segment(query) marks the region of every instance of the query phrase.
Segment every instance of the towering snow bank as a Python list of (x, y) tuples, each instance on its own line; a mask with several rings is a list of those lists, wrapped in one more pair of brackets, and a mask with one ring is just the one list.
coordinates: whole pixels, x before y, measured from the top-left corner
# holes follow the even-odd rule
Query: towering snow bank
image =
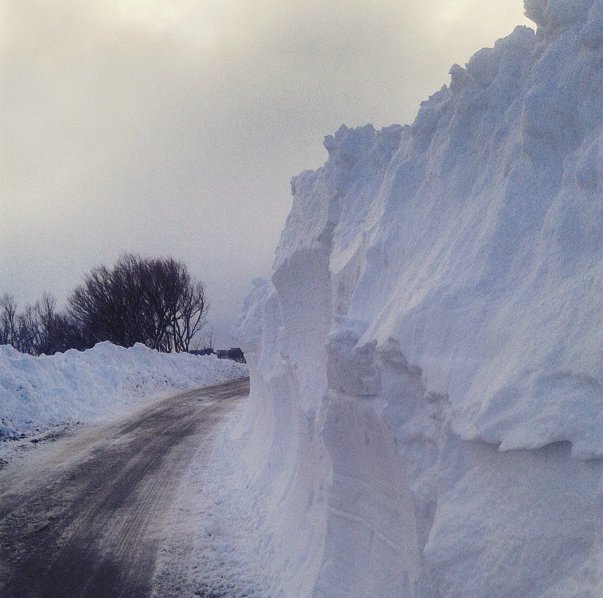
[(474, 55), (465, 68), (453, 66), (450, 83), (423, 104), (413, 125), (375, 131), (371, 126), (350, 130), (344, 127), (324, 141), (330, 158), (320, 170), (303, 173), (292, 181), (294, 204), (278, 247), (272, 283), (256, 281), (242, 320), (255, 402), (237, 430), (251, 484), (263, 489), (257, 500), (269, 505), (264, 524), (271, 539), (262, 546), (266, 569), (274, 573), (274, 594), (333, 596), (595, 596), (603, 590), (603, 526), (601, 522), (603, 433), (603, 4), (600, 0), (527, 0), (526, 11), (539, 25), (537, 33), (523, 27)]
[(229, 360), (220, 360), (213, 356), (200, 357), (186, 354), (161, 354), (139, 344), (129, 349), (106, 343), (99, 343), (92, 349), (82, 352), (72, 350), (50, 356), (33, 357), (18, 352), (10, 346), (0, 346), (0, 437), (11, 436), (65, 422), (86, 421), (96, 417), (113, 413), (117, 410), (171, 390), (218, 383), (247, 375), (246, 367)]

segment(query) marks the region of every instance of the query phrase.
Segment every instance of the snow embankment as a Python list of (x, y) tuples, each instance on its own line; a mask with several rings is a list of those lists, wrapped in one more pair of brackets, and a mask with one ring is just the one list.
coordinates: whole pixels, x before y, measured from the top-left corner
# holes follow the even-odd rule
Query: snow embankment
[(127, 349), (105, 342), (83, 352), (72, 350), (50, 356), (34, 357), (20, 353), (9, 346), (0, 346), (0, 437), (14, 437), (58, 424), (80, 421), (86, 422), (99, 417), (109, 415), (169, 391), (219, 383), (247, 375), (247, 367), (229, 360), (221, 360), (213, 356), (197, 356), (186, 354), (162, 354), (139, 344)]
[(526, 13), (538, 23), (538, 32), (521, 26), (492, 48), (479, 51), (464, 68), (453, 66), (451, 83), (424, 102), (412, 127), (342, 129), (324, 140), (330, 158), (320, 170), (301, 174), (292, 181), (294, 203), (279, 245), (271, 282), (255, 281), (242, 322), (253, 396), (229, 438), (243, 462), (232, 479), (253, 490), (246, 506), (263, 538), (257, 551), (264, 571), (272, 580), (269, 595), (470, 597), (499, 596), (599, 596), (603, 591), (603, 209), (603, 3), (599, 0), (526, 0)]

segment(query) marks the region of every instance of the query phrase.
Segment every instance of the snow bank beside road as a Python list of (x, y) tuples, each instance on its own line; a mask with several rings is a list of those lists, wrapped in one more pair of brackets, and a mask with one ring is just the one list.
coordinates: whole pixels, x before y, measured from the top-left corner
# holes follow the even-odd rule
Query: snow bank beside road
[(126, 406), (135, 404), (169, 391), (219, 383), (248, 375), (246, 366), (227, 360), (221, 360), (213, 356), (195, 356), (187, 354), (162, 354), (139, 344), (128, 349), (107, 343), (99, 343), (92, 349), (82, 352), (72, 350), (50, 356), (33, 357), (18, 352), (10, 346), (0, 346), (0, 438), (17, 436), (58, 424), (77, 421), (87, 421), (119, 411)]
[(424, 102), (412, 127), (342, 129), (324, 140), (330, 158), (321, 169), (296, 176), (292, 184), (294, 203), (278, 248), (271, 283), (256, 281), (241, 324), (247, 338), (243, 345), (250, 368), (252, 401), (235, 431), (245, 463), (233, 478), (256, 492), (247, 507), (261, 505), (256, 517), (263, 541), (258, 552), (265, 572), (273, 577), (272, 595), (318, 596), (517, 597), (601, 596), (603, 588), (603, 233), (603, 0), (528, 0), (526, 10), (539, 26), (537, 32), (521, 26), (492, 48), (479, 51), (464, 68), (453, 66), (451, 84)]

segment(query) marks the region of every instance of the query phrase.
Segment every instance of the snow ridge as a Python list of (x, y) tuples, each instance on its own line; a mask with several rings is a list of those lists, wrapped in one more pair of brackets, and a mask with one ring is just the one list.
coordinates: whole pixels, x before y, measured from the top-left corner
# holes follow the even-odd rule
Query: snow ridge
[(127, 349), (104, 342), (87, 351), (72, 350), (50, 356), (35, 357), (20, 353), (10, 346), (0, 346), (0, 437), (16, 437), (62, 423), (86, 422), (99, 417), (114, 415), (125, 408), (176, 390), (224, 382), (248, 375), (246, 366), (227, 360), (219, 360), (214, 356), (201, 357), (185, 354), (163, 354), (139, 344)]
[(272, 595), (321, 596), (597, 596), (603, 591), (603, 528), (600, 522), (603, 464), (603, 205), (603, 3), (599, 0), (526, 0), (526, 12), (538, 25), (537, 33), (522, 26), (490, 48), (478, 51), (465, 67), (453, 66), (450, 83), (423, 103), (414, 123), (405, 127), (342, 129), (324, 139), (329, 158), (321, 169), (303, 173), (292, 180), (293, 207), (279, 244), (271, 283), (256, 280), (241, 320), (254, 397), (231, 434), (244, 447), (239, 477), (254, 492), (253, 505), (266, 505), (258, 525), (267, 534), (258, 552), (273, 580)]

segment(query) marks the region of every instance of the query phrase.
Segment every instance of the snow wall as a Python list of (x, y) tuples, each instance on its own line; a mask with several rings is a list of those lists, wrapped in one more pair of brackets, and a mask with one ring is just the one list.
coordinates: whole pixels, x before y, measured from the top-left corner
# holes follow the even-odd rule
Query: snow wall
[(255, 281), (241, 322), (251, 374), (252, 400), (233, 432), (245, 459), (241, 474), (252, 493), (261, 541), (257, 552), (272, 582), (269, 594), (290, 596), (553, 597), (603, 596), (603, 2), (599, 0), (527, 0), (526, 13), (538, 24), (537, 32), (521, 26), (492, 48), (478, 51), (464, 68), (453, 66), (450, 83), (422, 105), (413, 126), (342, 128), (324, 141), (330, 157), (320, 170), (303, 173), (292, 180), (293, 206), (279, 245), (271, 282)]
[(72, 350), (50, 356), (35, 357), (20, 353), (10, 346), (0, 345), (0, 440), (40, 431), (54, 425), (78, 421), (85, 422), (101, 417), (116, 414), (139, 403), (192, 387), (215, 384), (248, 375), (246, 366), (227, 360), (220, 360), (213, 356), (196, 356), (188, 354), (165, 354), (152, 350), (141, 344), (128, 349), (105, 342), (83, 352)]

